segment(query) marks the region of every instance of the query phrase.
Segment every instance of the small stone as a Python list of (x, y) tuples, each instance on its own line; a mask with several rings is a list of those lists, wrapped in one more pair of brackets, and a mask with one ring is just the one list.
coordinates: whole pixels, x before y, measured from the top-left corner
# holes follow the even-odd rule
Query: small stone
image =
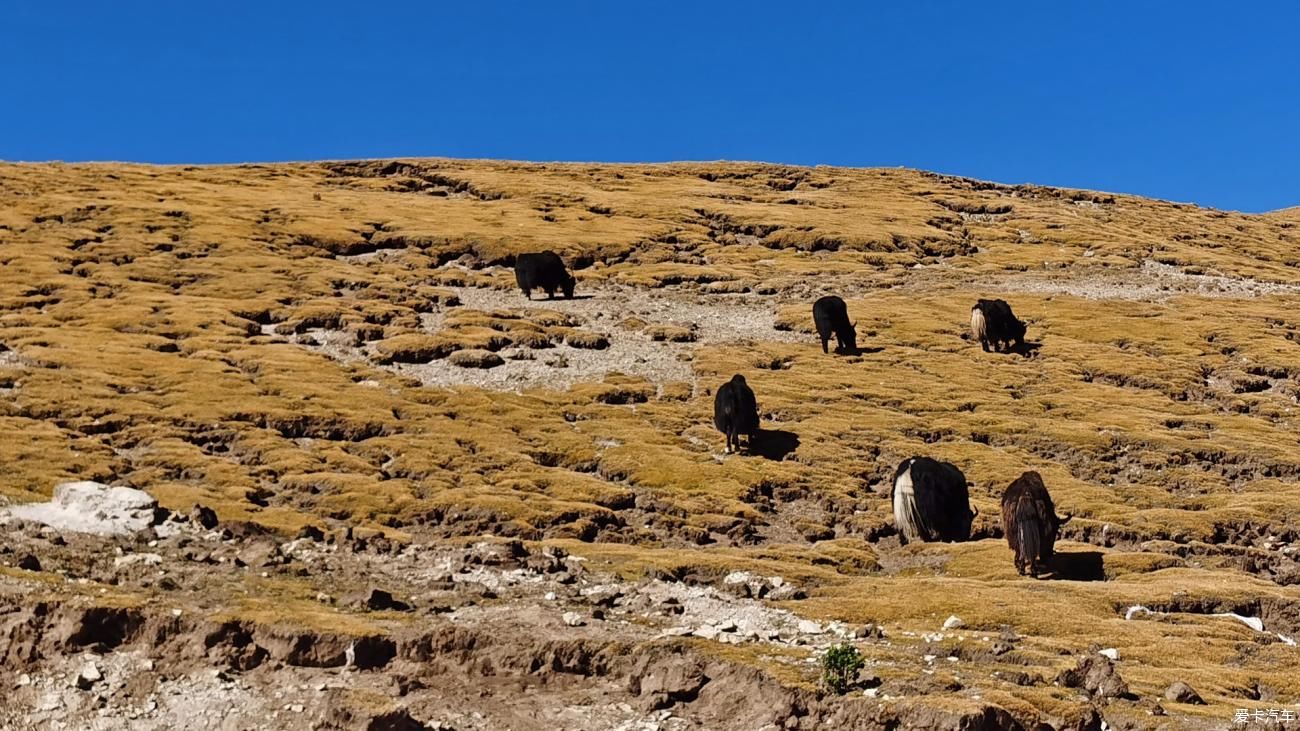
[(582, 626), (586, 624), (586, 622), (582, 615), (576, 612), (565, 612), (562, 616), (562, 620), (567, 626), (574, 627)]
[(821, 624), (811, 620), (803, 619), (798, 622), (797, 627), (798, 631), (803, 634), (820, 634), (824, 632), (824, 629)]
[(1120, 658), (1120, 652), (1115, 648), (1106, 648), (1099, 650), (1099, 653), (1113, 661), (1118, 661)]
[(82, 690), (88, 690), (103, 678), (102, 673), (94, 663), (87, 663), (82, 669), (76, 679), (75, 686)]
[(553, 592), (547, 592), (544, 596), (545, 601), (555, 601), (557, 598), (557, 593)]
[(288, 706), (288, 710), (294, 713), (302, 713), (304, 710), (304, 706), (301, 704), (292, 704)]
[(952, 615), (945, 620), (942, 626), (944, 630), (950, 630), (960, 628), (965, 626), (964, 620), (954, 615)]
[(31, 685), (32, 681), (30, 675), (23, 673), (17, 678), (16, 685), (19, 687), (25, 687)]
[(1205, 705), (1205, 702), (1191, 686), (1184, 682), (1179, 681), (1170, 685), (1164, 695), (1165, 699), (1174, 702), (1197, 705)]

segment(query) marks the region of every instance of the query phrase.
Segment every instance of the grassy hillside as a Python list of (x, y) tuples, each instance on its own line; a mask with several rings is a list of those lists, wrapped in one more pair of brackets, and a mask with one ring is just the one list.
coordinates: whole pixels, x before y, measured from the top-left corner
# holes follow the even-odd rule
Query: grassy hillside
[[(60, 480), (91, 479), (142, 488), (176, 511), (209, 505), (225, 521), (252, 521), (289, 536), (305, 525), (380, 531), (403, 541), (497, 535), (552, 542), (623, 575), (722, 575), (745, 568), (798, 580), (812, 595), (787, 607), (818, 618), (882, 622), (904, 644), (956, 613), (973, 629), (1013, 628), (1025, 638), (1011, 665), (1050, 677), (1069, 662), (1058, 653), (1099, 644), (1120, 649), (1125, 677), (1141, 697), (1159, 696), (1172, 680), (1191, 682), (1211, 705), (1178, 710), (1218, 721), (1265, 695), (1290, 704), (1300, 701), (1299, 652), (1272, 633), (1300, 634), (1298, 395), (1300, 391), (1300, 222), (1293, 210), (1250, 216), (1120, 195), (989, 183), (907, 170), (799, 168), (752, 164), (578, 165), (415, 160), (208, 167), (0, 165), (0, 493), (14, 502), (43, 499)], [(977, 537), (971, 544), (897, 546), (885, 482), (899, 461), (916, 453), (953, 461), (971, 478)], [(1018, 578), (996, 520), (1000, 491), (1026, 469), (1040, 470), (1061, 511), (1075, 514), (1062, 543), (1064, 581)], [(769, 434), (761, 455), (726, 456), (710, 422), (712, 389), (738, 371), (754, 386)], [(965, 333), (970, 304), (981, 296), (1003, 296), (1029, 324), (1030, 356), (984, 353)], [(507, 265), (514, 254), (546, 247), (571, 261), (583, 300), (525, 302)], [(832, 291), (847, 299), (864, 353), (850, 357), (823, 356), (811, 329), (810, 302)], [(1006, 708), (1058, 709), (1075, 693), (1049, 684), (1026, 686), (990, 677), (964, 682)], [(922, 661), (876, 646), (887, 673), (916, 674)], [(1263, 617), (1267, 634), (1210, 614), (1223, 610)], [(1125, 608), (1139, 604), (1171, 614), (1125, 622)]]

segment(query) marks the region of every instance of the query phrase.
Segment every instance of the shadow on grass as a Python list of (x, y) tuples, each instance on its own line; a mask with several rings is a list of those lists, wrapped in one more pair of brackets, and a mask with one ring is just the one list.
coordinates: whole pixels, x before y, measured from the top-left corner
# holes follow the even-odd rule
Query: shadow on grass
[(1103, 553), (1096, 551), (1078, 551), (1074, 552), (1059, 552), (1054, 555), (1051, 567), (1052, 573), (1044, 577), (1053, 580), (1082, 581), (1101, 581), (1105, 580)]
[(782, 430), (760, 430), (750, 440), (750, 452), (770, 460), (780, 461), (799, 447), (800, 439), (795, 433)]

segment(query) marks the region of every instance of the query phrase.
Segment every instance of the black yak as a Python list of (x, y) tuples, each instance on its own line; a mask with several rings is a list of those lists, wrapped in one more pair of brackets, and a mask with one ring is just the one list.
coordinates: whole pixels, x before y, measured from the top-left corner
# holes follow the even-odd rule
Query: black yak
[(891, 496), (896, 525), (902, 545), (912, 541), (933, 542), (955, 542), (969, 539), (973, 520), (978, 513), (970, 508), (967, 482), (962, 472), (954, 465), (925, 457), (914, 457), (904, 461), (895, 472)]
[(1063, 518), (1056, 516), (1053, 503), (1040, 475), (1035, 470), (1024, 473), (1009, 486), (1002, 497), (1001, 505), (1003, 528), (1009, 545), (1015, 555), (1014, 560), (1018, 573), (1023, 575), (1027, 572), (1034, 577), (1049, 569), (1060, 528), (1071, 518), (1068, 514)]
[(759, 418), (755, 396), (742, 375), (735, 374), (730, 381), (719, 387), (715, 395), (714, 412), (714, 421), (716, 428), (726, 436), (726, 453), (740, 450), (740, 435), (746, 435), (751, 443), (758, 430)]
[(852, 354), (857, 352), (855, 325), (850, 322), (844, 300), (837, 296), (832, 295), (822, 297), (816, 301), (813, 307), (813, 319), (824, 353), (828, 352), (828, 344), (833, 333), (837, 339), (840, 352)]
[(573, 298), (575, 281), (567, 271), (562, 260), (555, 252), (548, 250), (538, 253), (526, 253), (518, 255), (515, 262), (515, 274), (517, 283), (527, 298), (531, 300), (531, 290), (540, 289), (546, 292), (549, 298), (553, 298), (557, 289), (563, 291), (565, 298)]
[(1022, 346), (1026, 330), (1025, 323), (1016, 318), (1010, 307), (1004, 300), (998, 299), (991, 300), (981, 299), (971, 309), (971, 327), (974, 338), (978, 341), (985, 352), (989, 351), (991, 345), (993, 350), (1000, 351)]

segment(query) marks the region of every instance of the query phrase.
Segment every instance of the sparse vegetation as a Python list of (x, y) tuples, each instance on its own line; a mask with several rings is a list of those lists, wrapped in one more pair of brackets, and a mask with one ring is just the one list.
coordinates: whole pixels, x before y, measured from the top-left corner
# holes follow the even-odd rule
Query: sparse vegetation
[(826, 689), (838, 695), (843, 695), (851, 689), (858, 673), (865, 665), (865, 661), (856, 647), (849, 643), (840, 643), (827, 649), (821, 660), (821, 682)]

